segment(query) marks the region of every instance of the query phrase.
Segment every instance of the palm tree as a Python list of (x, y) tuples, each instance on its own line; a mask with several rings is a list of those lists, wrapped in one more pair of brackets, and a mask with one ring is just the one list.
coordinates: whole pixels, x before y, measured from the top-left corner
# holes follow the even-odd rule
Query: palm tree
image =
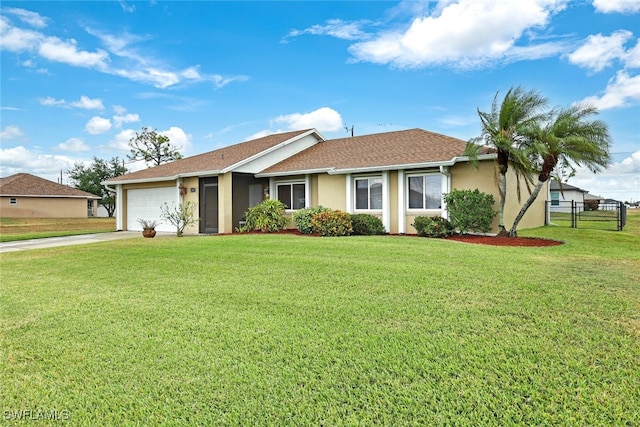
[(610, 139), (607, 124), (599, 120), (591, 119), (591, 117), (598, 114), (597, 108), (588, 104), (581, 104), (555, 112), (554, 111), (550, 121), (543, 126), (536, 126), (530, 136), (539, 154), (539, 161), (540, 171), (537, 182), (527, 201), (523, 205), (508, 234), (514, 238), (517, 234), (517, 227), (520, 221), (539, 193), (545, 182), (547, 182), (558, 165), (574, 169), (574, 165), (585, 167), (595, 173), (610, 165), (611, 161), (610, 151)]
[(478, 109), (478, 114), (482, 124), (482, 134), (468, 143), (465, 153), (477, 166), (477, 158), (482, 147), (478, 143), (484, 140), (484, 146), (495, 149), (497, 155), (496, 164), (498, 172), (499, 204), (498, 212), (500, 235), (508, 235), (504, 222), (504, 209), (506, 198), (508, 168), (512, 168), (516, 175), (518, 200), (520, 199), (520, 182), (522, 178), (528, 186), (533, 183), (535, 174), (533, 169), (531, 145), (527, 136), (531, 129), (547, 117), (543, 109), (549, 101), (533, 90), (526, 91), (521, 87), (510, 88), (499, 105), (497, 92), (495, 96), (490, 113), (483, 112)]

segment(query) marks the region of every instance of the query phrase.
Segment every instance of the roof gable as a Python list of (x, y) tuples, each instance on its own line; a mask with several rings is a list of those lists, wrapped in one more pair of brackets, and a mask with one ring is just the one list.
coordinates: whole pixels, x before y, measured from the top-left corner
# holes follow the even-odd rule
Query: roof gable
[[(418, 167), (422, 165), (452, 162), (457, 158), (463, 156), (467, 142), (459, 139), (420, 129), (410, 129), (408, 130), (391, 132), (344, 138), (324, 141), (273, 166), (261, 171), (261, 175), (273, 175), (304, 171), (324, 171), (336, 173), (359, 170), (392, 168), (398, 166), (407, 166)], [(481, 154), (489, 154), (489, 149), (482, 149)]]
[(174, 179), (181, 176), (192, 176), (204, 174), (218, 174), (227, 172), (246, 165), (251, 161), (266, 155), (281, 146), (295, 141), (308, 135), (316, 135), (314, 143), (323, 138), (313, 129), (308, 129), (271, 135), (240, 143), (168, 163), (123, 175), (106, 181), (107, 184), (116, 184), (135, 181), (146, 181)]
[(65, 185), (60, 184), (26, 173), (19, 173), (5, 178), (0, 178), (0, 195), (5, 196), (51, 197), (61, 197), (88, 198), (99, 199), (100, 197), (84, 191)]

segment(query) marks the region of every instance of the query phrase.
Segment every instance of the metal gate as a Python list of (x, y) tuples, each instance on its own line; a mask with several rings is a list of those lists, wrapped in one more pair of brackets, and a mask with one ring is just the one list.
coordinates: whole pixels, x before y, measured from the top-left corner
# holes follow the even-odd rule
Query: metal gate
[(601, 203), (596, 200), (583, 202), (569, 201), (559, 201), (546, 201), (546, 224), (551, 225), (564, 226), (574, 228), (587, 228), (619, 231), (623, 229), (626, 223), (626, 207), (623, 202), (607, 203)]

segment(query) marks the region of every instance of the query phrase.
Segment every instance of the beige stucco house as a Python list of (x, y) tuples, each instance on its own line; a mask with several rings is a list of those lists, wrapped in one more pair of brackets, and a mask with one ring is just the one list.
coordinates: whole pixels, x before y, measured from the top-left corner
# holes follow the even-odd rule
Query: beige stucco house
[(0, 178), (0, 217), (11, 218), (22, 218), (26, 217), (43, 218), (85, 218), (96, 214), (100, 197), (68, 186), (59, 184), (27, 173), (18, 173), (5, 178)]
[[(198, 206), (200, 222), (184, 233), (231, 233), (238, 227), (248, 208), (259, 203), (267, 197), (279, 199), (289, 207), (289, 213), (301, 208), (320, 205), (353, 213), (368, 213), (380, 217), (387, 231), (394, 234), (411, 234), (416, 232), (411, 224), (416, 216), (448, 216), (442, 196), (453, 189), (475, 189), (492, 194), (498, 200), (494, 160), (496, 156), (486, 149), (479, 157), (479, 167), (475, 169), (464, 155), (465, 141), (420, 129), (415, 129), (328, 140), (324, 139), (314, 128), (267, 136), (125, 175), (105, 181), (117, 192), (117, 229), (140, 230), (137, 218), (160, 219), (160, 205), (194, 201)], [(544, 200), (538, 200), (529, 210), (522, 221), (520, 228), (544, 226)], [(521, 208), (515, 199), (515, 188), (509, 188), (506, 209), (506, 224), (510, 223)], [(166, 223), (156, 228), (161, 231), (175, 231)], [(497, 232), (497, 219), (494, 225)]]

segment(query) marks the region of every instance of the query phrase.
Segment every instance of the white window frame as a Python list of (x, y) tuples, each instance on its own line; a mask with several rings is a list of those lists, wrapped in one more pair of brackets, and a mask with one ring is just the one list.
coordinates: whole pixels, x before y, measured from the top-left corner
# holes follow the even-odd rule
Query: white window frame
[[(275, 199), (279, 200), (277, 195), (279, 194), (278, 189), (279, 186), (290, 186), (292, 205), (293, 203), (293, 185), (304, 185), (305, 199), (303, 208), (307, 208), (309, 205), (309, 184), (308, 179), (303, 179), (301, 180), (275, 181), (273, 185)], [(291, 207), (286, 208), (286, 212), (292, 212), (298, 210)]]
[(10, 205), (17, 205), (18, 203), (18, 202), (17, 198), (10, 198)]
[[(417, 212), (432, 211), (443, 211), (444, 207), (443, 194), (443, 188), (442, 181), (445, 177), (444, 173), (433, 171), (435, 172), (421, 172), (417, 173), (405, 174), (405, 207), (407, 211), (413, 213)], [(429, 176), (440, 176), (440, 181), (438, 185), (440, 191), (440, 208), (428, 208), (425, 206), (424, 195), (426, 179)], [(421, 177), (424, 179), (423, 184), (423, 208), (410, 208), (410, 192), (411, 190), (409, 180), (414, 177)]]
[[(357, 176), (353, 177), (352, 181), (353, 191), (352, 195), (353, 199), (353, 208), (354, 212), (371, 212), (380, 213), (384, 210), (385, 204), (385, 177), (382, 175), (368, 175), (366, 176)], [(381, 195), (381, 207), (373, 209), (370, 207), (371, 203), (371, 185), (368, 181), (367, 192), (367, 208), (357, 208), (357, 180), (380, 180), (382, 194)]]

